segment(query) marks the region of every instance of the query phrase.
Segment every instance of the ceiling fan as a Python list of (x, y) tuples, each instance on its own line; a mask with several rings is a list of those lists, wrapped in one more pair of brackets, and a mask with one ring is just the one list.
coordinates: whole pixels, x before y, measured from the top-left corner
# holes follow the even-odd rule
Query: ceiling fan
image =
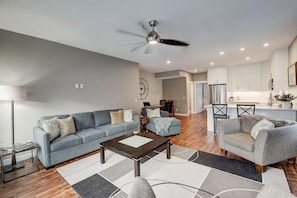
[[(147, 39), (146, 40), (146, 42), (141, 44), (142, 45), (138, 46), (137, 47), (132, 49), (131, 51), (134, 51), (139, 48), (147, 44), (154, 45), (159, 43), (164, 44), (175, 46), (179, 46), (184, 47), (189, 46), (189, 44), (185, 42), (177, 40), (171, 39), (165, 39), (161, 38), (157, 32), (156, 33), (155, 28), (158, 24), (158, 21), (156, 20), (151, 20), (150, 22), (149, 20), (149, 25), (150, 25), (152, 29), (150, 31), (145, 25), (141, 24), (143, 29), (146, 31), (147, 35), (148, 36), (145, 36), (130, 32), (123, 30), (119, 30), (119, 32), (135, 36), (143, 38)], [(146, 51), (148, 51), (147, 49)]]

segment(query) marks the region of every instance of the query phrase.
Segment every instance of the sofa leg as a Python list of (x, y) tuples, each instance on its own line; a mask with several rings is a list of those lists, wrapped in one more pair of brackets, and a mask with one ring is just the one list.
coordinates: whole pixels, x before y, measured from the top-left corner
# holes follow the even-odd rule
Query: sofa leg
[(295, 164), (296, 162), (296, 157), (292, 158), (291, 158), (286, 161), (290, 164)]
[(261, 166), (256, 164), (255, 167), (256, 165), (256, 170), (261, 173), (265, 172), (267, 168), (266, 166)]
[(223, 149), (220, 149), (220, 151), (221, 155), (226, 156), (227, 155), (227, 151)]

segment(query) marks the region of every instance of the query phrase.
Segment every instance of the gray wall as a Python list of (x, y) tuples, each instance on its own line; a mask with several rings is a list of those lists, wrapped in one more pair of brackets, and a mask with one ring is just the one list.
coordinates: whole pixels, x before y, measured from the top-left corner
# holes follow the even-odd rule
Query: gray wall
[(178, 109), (178, 111), (175, 111), (175, 113), (180, 114), (188, 114), (187, 94), (187, 82), (186, 77), (180, 77), (182, 78), (178, 78), (163, 80), (163, 98), (169, 100), (174, 100), (175, 110)]
[[(15, 107), (15, 134), (16, 142), (22, 142), (33, 139), (32, 130), (36, 123), (37, 119), (45, 115), (80, 112), (114, 108), (132, 108), (138, 111), (137, 107), (139, 74), (138, 68), (138, 64), (131, 62), (63, 45), (2, 30), (0, 30), (0, 84), (22, 85), (26, 87), (28, 96), (27, 100), (21, 101), (17, 101)], [(10, 103), (6, 101), (0, 101), (0, 147), (6, 146), (11, 144), (10, 107)], [(75, 83), (84, 83), (84, 89), (75, 89)]]
[(207, 72), (202, 72), (204, 73), (196, 73), (192, 75), (194, 83), (196, 81), (207, 81)]

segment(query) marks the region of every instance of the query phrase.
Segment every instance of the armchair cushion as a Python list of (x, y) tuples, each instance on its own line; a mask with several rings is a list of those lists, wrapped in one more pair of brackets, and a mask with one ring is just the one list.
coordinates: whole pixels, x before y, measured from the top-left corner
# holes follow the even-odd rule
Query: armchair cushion
[(242, 132), (238, 132), (240, 133), (230, 134), (223, 136), (223, 141), (231, 145), (247, 151), (252, 152), (254, 151), (254, 147), (255, 141), (249, 134)]

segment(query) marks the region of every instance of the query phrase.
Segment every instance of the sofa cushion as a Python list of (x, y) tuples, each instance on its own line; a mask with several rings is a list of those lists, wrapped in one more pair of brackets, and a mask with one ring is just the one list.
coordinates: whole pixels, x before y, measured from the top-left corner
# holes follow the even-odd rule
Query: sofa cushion
[(59, 126), (60, 130), (61, 137), (68, 136), (66, 135), (74, 134), (76, 131), (75, 125), (72, 116), (67, 117), (69, 118), (61, 119), (57, 119), (57, 122)]
[(75, 146), (76, 146), (82, 143), (82, 138), (76, 135), (72, 134), (64, 137), (60, 137), (52, 141), (52, 143), (50, 145), (50, 149), (52, 152), (61, 150)]
[(251, 131), (251, 135), (255, 140), (262, 129), (263, 131), (264, 129), (268, 130), (275, 127), (275, 125), (271, 122), (265, 119), (262, 119), (262, 120), (255, 124), (252, 129)]
[(105, 125), (97, 127), (96, 129), (103, 130), (105, 131), (107, 136), (111, 136), (119, 133), (124, 131), (124, 122), (123, 124), (111, 125)]
[(240, 148), (247, 151), (252, 152), (254, 151), (254, 146), (255, 140), (248, 134), (244, 132), (240, 132), (242, 133), (238, 133), (225, 135), (223, 137), (224, 142), (238, 148)]
[(80, 113), (72, 114), (72, 116), (75, 122), (76, 130), (79, 131), (83, 129), (94, 128), (95, 128), (95, 122), (93, 112), (82, 112), (84, 113)]
[(111, 124), (119, 124), (124, 122), (124, 116), (123, 111), (111, 111), (110, 114), (111, 120)]
[(124, 130), (126, 131), (131, 130), (137, 128), (138, 128), (138, 123), (136, 122), (125, 122), (124, 125)]
[(102, 130), (90, 128), (89, 129), (85, 129), (80, 131), (77, 131), (76, 135), (82, 138), (82, 142), (85, 143), (90, 142), (96, 140), (98, 140), (104, 137), (106, 137), (106, 133), (105, 130)]
[(95, 127), (102, 126), (102, 125), (111, 124), (111, 122), (110, 111), (118, 111), (122, 109), (113, 109), (115, 110), (102, 110), (93, 112), (95, 121)]

